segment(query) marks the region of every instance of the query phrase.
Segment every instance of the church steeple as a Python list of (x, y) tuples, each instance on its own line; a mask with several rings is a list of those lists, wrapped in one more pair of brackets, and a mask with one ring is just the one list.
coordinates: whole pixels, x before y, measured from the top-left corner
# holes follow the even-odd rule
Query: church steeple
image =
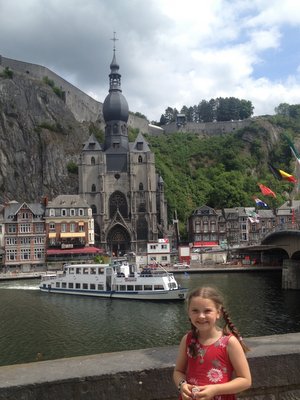
[(110, 84), (109, 92), (113, 91), (114, 90), (118, 90), (122, 93), (121, 86), (121, 76), (118, 71), (119, 71), (119, 66), (116, 60), (116, 50), (115, 43), (118, 39), (116, 37), (116, 32), (114, 32), (114, 36), (111, 40), (115, 41), (114, 42), (113, 51), (113, 57), (112, 61), (110, 65), (111, 73), (109, 74)]
[(103, 115), (106, 123), (105, 132), (104, 152), (121, 153), (127, 152), (129, 148), (128, 139), (128, 129), (127, 124), (129, 113), (128, 103), (122, 93), (121, 86), (121, 76), (119, 72), (119, 66), (116, 59), (116, 51), (115, 44), (117, 39), (114, 31), (114, 36), (112, 40), (114, 41), (113, 52), (113, 58), (110, 65), (109, 84), (109, 93), (105, 99), (103, 105)]

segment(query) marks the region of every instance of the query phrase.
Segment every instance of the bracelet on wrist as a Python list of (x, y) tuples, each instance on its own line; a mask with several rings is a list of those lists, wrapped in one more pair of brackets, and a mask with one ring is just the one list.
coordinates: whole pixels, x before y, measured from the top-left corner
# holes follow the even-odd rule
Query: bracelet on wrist
[(185, 379), (183, 379), (179, 382), (178, 386), (178, 390), (180, 393), (181, 389), (181, 386), (186, 383), (187, 383)]

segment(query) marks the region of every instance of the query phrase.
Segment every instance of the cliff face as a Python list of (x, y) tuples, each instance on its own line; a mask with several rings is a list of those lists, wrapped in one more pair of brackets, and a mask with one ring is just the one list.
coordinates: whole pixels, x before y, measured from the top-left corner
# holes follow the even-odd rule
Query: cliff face
[(77, 193), (78, 187), (78, 174), (69, 173), (67, 167), (70, 161), (77, 163), (83, 142), (87, 140), (89, 134), (87, 125), (77, 121), (62, 99), (55, 94), (50, 86), (40, 80), (31, 78), (14, 72), (12, 79), (0, 75), (0, 202), (13, 199), (19, 201), (38, 201), (44, 196), (51, 198), (61, 193), (70, 194)]

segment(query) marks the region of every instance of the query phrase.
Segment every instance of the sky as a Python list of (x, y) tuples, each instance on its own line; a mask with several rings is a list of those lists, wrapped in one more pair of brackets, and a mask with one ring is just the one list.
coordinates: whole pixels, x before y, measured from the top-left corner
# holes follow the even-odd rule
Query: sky
[[(281, 103), (300, 104), (300, 1), (294, 0), (101, 0), (0, 0), (0, 55), (6, 57), (37, 64), (47, 67), (98, 101), (103, 102), (108, 93), (109, 85), (108, 77), (115, 43), (117, 61), (120, 67), (122, 92), (128, 102), (130, 111), (142, 113), (151, 121), (158, 121), (168, 106), (180, 111), (183, 106), (189, 107), (219, 97), (234, 97), (251, 101), (254, 108), (254, 115), (275, 114), (274, 109)], [(115, 31), (118, 41), (112, 41)]]

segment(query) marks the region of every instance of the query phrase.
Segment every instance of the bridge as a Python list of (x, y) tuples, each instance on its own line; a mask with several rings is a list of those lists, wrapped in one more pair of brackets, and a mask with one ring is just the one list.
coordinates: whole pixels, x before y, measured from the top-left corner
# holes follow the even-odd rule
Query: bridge
[(276, 231), (269, 234), (262, 240), (260, 245), (257, 245), (240, 248), (236, 251), (243, 256), (250, 256), (252, 260), (256, 259), (259, 264), (264, 265), (273, 265), (282, 266), (282, 288), (287, 289), (300, 289), (300, 230), (283, 230), (281, 231)]

